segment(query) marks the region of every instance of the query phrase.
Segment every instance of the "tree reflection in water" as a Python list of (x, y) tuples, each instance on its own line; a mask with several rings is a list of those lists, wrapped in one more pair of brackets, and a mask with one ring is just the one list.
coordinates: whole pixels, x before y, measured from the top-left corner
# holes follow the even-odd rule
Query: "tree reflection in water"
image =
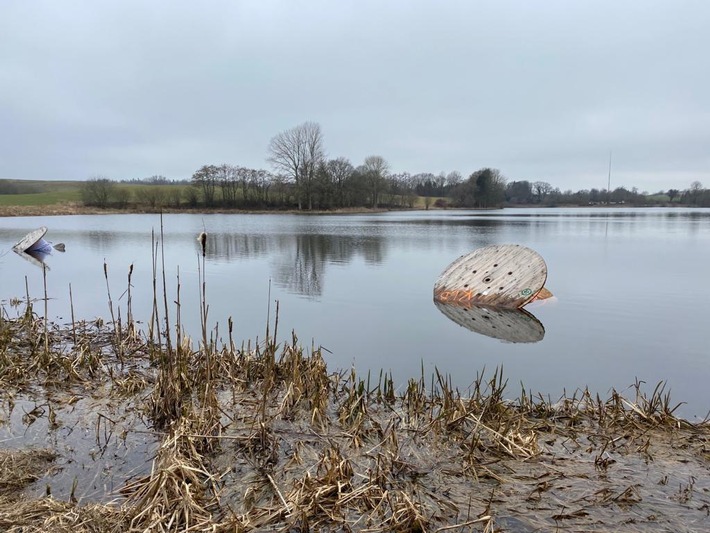
[(230, 262), (240, 258), (273, 257), (273, 274), (274, 282), (294, 293), (309, 297), (317, 297), (322, 294), (324, 285), (327, 264), (346, 264), (359, 257), (369, 264), (381, 264), (385, 257), (385, 238), (378, 236), (365, 236), (318, 234), (263, 234), (258, 236), (242, 234), (208, 233), (207, 256), (213, 259)]

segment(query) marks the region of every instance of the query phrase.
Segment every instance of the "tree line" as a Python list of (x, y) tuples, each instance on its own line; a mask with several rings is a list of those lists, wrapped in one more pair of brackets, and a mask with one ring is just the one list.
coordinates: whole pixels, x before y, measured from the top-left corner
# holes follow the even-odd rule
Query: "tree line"
[[(273, 136), (267, 148), (270, 170), (249, 168), (226, 163), (204, 165), (195, 171), (189, 180), (173, 182), (161, 176), (131, 181), (135, 188), (118, 187), (117, 182), (103, 177), (95, 177), (87, 181), (82, 188), (82, 199), (86, 205), (124, 207), (131, 203), (160, 207), (326, 210), (349, 208), (413, 208), (423, 198), (424, 207), (458, 207), (489, 208), (507, 205), (588, 205), (621, 204), (644, 205), (649, 199), (635, 189), (617, 188), (611, 191), (596, 189), (563, 192), (544, 181), (508, 181), (497, 169), (483, 168), (474, 172), (466, 179), (457, 171), (435, 175), (430, 173), (393, 173), (386, 159), (379, 155), (368, 156), (357, 166), (345, 157), (327, 158), (320, 124), (307, 122)], [(710, 191), (703, 188), (699, 182), (694, 182), (686, 192), (672, 189), (663, 194), (672, 202), (694, 205), (710, 205)]]

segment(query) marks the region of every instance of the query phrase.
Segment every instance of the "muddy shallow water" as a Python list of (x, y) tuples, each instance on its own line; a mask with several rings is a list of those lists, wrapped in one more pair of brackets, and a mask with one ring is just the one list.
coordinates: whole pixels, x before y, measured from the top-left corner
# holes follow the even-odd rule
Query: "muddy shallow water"
[[(634, 396), (625, 398), (615, 393), (605, 400), (586, 393), (551, 403), (527, 393), (512, 402), (503, 377), (498, 371), (478, 377), (470, 395), (460, 395), (447, 376), (412, 379), (403, 391), (397, 391), (391, 376), (369, 377), (329, 371), (321, 351), (305, 352), (297, 342), (266, 343), (256, 350), (244, 351), (220, 345), (174, 352), (169, 359), (138, 335), (90, 327), (77, 337), (62, 328), (44, 330), (44, 321), (29, 317), (0, 322), (0, 527), (9, 531), (185, 531), (306, 531), (546, 531), (557, 528), (581, 531), (706, 531), (710, 524), (710, 425), (687, 422), (672, 415), (674, 405), (662, 388), (647, 390), (640, 384)], [(169, 376), (181, 382), (181, 394), (169, 402)]]
[(111, 396), (100, 387), (90, 390), (24, 392), (3, 400), (0, 416), (0, 449), (49, 449), (57, 454), (49, 471), (23, 491), (24, 497), (35, 498), (48, 494), (66, 501), (72, 496), (82, 502), (107, 502), (116, 498), (119, 489), (132, 478), (148, 474), (161, 437), (147, 427), (135, 402), (141, 398), (128, 398), (121, 400)]

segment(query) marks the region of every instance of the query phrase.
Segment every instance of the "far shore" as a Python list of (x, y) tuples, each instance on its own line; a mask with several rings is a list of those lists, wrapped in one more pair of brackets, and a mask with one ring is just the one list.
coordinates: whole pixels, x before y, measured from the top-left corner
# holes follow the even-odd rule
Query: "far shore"
[[(173, 208), (169, 207), (157, 208), (150, 208), (145, 206), (120, 209), (116, 208), (101, 208), (72, 203), (37, 205), (0, 205), (0, 217), (53, 216), (80, 215), (151, 214), (169, 213), (188, 214), (278, 214), (320, 215), (338, 215), (369, 214), (395, 211), (399, 212), (418, 211), (452, 211), (465, 210), (488, 211), (500, 208), (486, 208), (430, 207), (429, 209), (419, 206), (411, 208), (406, 207), (396, 208), (341, 208), (329, 210), (266, 209), (213, 208)], [(545, 209), (595, 207), (626, 208), (667, 207), (694, 207), (683, 205), (648, 205), (640, 206), (628, 204), (616, 204), (612, 205), (594, 205), (590, 206), (574, 205), (552, 206), (530, 205), (507, 205), (502, 207), (511, 209), (526, 208), (538, 208)]]
[[(314, 210), (278, 209), (268, 210), (264, 209), (210, 208), (175, 208), (165, 207), (161, 208), (131, 207), (123, 209), (113, 208), (102, 208), (73, 204), (54, 204), (48, 205), (0, 206), (0, 217), (47, 216), (86, 215), (148, 214), (172, 213), (183, 214), (299, 214), (307, 215), (340, 214), (362, 214), (392, 211), (394, 209), (370, 208), (351, 208), (328, 210)], [(396, 211), (415, 211), (420, 209), (403, 208)]]

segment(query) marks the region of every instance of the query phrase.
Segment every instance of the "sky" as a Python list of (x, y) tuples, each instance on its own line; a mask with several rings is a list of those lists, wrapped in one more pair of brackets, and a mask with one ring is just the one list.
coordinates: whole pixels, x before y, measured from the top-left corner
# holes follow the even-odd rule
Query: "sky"
[(650, 192), (687, 187), (695, 180), (710, 188), (710, 2), (703, 0), (548, 0), (440, 1), (394, 0), (241, 0), (200, 2), (172, 0), (41, 1), (3, 0), (0, 4), (0, 179), (83, 180), (99, 176), (117, 180), (163, 175), (171, 179), (188, 179), (201, 165), (225, 163), (268, 170), (268, 144), (275, 135), (310, 120), (320, 124), (328, 158), (345, 157), (357, 166), (369, 155), (384, 156), (393, 172), (470, 173), (484, 167), (498, 168), (508, 180), (546, 181), (563, 191), (606, 187), (611, 159), (611, 184)]

